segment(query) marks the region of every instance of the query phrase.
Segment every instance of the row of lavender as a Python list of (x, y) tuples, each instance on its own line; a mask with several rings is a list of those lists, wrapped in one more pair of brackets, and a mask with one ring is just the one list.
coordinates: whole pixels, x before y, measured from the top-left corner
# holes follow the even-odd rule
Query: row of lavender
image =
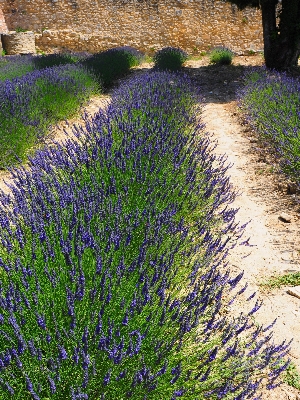
[[(122, 74), (126, 74), (132, 66), (139, 63), (141, 56), (138, 52), (130, 48), (116, 48), (94, 55), (53, 54), (46, 56), (39, 56), (13, 57), (0, 61), (0, 105), (0, 168), (4, 168), (14, 163), (18, 160), (24, 161), (30, 150), (43, 143), (42, 139), (46, 136), (50, 126), (60, 121), (75, 115), (83, 104), (94, 94), (98, 94)], [(6, 77), (15, 78), (2, 80)]]
[(84, 64), (88, 67), (92, 66), (94, 72), (102, 74), (102, 82), (105, 87), (108, 83), (103, 75), (110, 73), (111, 78), (113, 78), (113, 71), (115, 76), (127, 71), (131, 66), (136, 65), (143, 59), (143, 54), (137, 50), (129, 46), (123, 46), (106, 50), (99, 53), (92, 54), (84, 52), (78, 53), (71, 52), (59, 53), (55, 53), (44, 55), (34, 55), (12, 56), (0, 57), (0, 81), (9, 80), (19, 77), (19, 78), (28, 73), (42, 69), (71, 64)]
[(250, 124), (268, 144), (269, 149), (272, 149), (273, 153), (278, 159), (282, 172), (292, 179), (300, 186), (300, 115), (299, 111), (300, 101), (300, 86), (299, 79), (289, 77), (287, 74), (274, 71), (270, 71), (264, 68), (257, 68), (248, 72), (245, 76), (245, 85), (239, 94), (241, 106), (246, 113)]
[(8, 79), (11, 80), (15, 78), (20, 77), (26, 74), (34, 71), (38, 69), (42, 69), (60, 65), (71, 64), (82, 61), (89, 56), (87, 53), (54, 53), (56, 54), (42, 55), (24, 55), (4, 56), (0, 57), (0, 82)]
[(266, 384), (269, 390), (277, 385), (280, 374), (289, 364), (282, 361), (289, 347), (287, 343), (277, 345), (272, 342), (271, 327), (257, 327), (252, 318), (260, 303), (251, 304), (253, 295), (248, 294), (249, 312), (233, 318), (225, 312), (235, 297), (245, 295), (247, 286), (239, 287), (241, 276), (231, 277), (226, 267), (226, 254), (242, 231), (235, 221), (236, 211), (229, 206), (235, 194), (231, 192), (223, 158), (216, 159), (201, 124), (197, 124), (199, 95), (194, 92), (194, 83), (185, 76), (161, 72), (153, 72), (133, 79), (114, 93), (110, 105), (92, 119), (86, 117), (86, 126), (74, 128), (77, 139), (39, 153), (30, 160), (30, 170), (15, 170), (11, 196), (2, 193), (0, 215), (1, 265), (0, 306), (0, 398), (45, 399), (148, 399), (259, 399), (259, 388)]
[(99, 86), (94, 76), (81, 66), (73, 65), (66, 65), (34, 71), (11, 81), (7, 80), (0, 83), (0, 167), (4, 168), (16, 163), (18, 159), (24, 161), (28, 152), (36, 146), (43, 144), (43, 139), (47, 134), (51, 125), (59, 121), (76, 114), (80, 108), (89, 98), (93, 94), (99, 93)]

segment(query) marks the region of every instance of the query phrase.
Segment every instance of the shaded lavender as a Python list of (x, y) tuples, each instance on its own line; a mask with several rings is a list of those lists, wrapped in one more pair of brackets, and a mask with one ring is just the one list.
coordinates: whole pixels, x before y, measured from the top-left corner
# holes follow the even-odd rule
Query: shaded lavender
[(299, 163), (300, 159), (299, 148), (299, 131), (300, 127), (299, 120), (299, 94), (300, 86), (299, 79), (290, 76), (286, 73), (275, 71), (269, 71), (265, 68), (254, 68), (244, 73), (245, 84), (238, 94), (240, 104), (245, 112), (248, 122), (262, 138), (265, 142), (267, 150), (273, 154), (280, 166), (281, 171), (290, 178), (294, 180), (299, 188), (300, 183), (299, 178)]

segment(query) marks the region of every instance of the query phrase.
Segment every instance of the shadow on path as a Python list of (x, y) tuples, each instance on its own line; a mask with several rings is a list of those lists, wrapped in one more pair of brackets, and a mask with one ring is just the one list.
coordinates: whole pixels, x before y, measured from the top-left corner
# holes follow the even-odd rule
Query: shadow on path
[[(186, 66), (182, 68), (182, 72), (187, 74), (195, 81), (195, 85), (199, 86), (202, 94), (204, 103), (229, 103), (237, 99), (237, 91), (242, 83), (244, 73), (252, 69), (253, 65), (202, 65), (198, 66), (195, 63), (195, 66)], [(150, 64), (140, 67), (132, 69), (128, 75), (118, 80), (114, 86), (115, 89), (117, 87), (123, 82), (129, 79), (134, 75), (141, 73), (145, 73), (153, 70), (150, 66)]]
[(184, 71), (194, 79), (199, 86), (204, 97), (203, 102), (206, 103), (228, 103), (237, 100), (237, 89), (241, 86), (243, 74), (248, 70), (252, 69), (252, 66), (230, 65), (208, 65), (206, 66), (201, 66), (197, 68), (185, 67)]

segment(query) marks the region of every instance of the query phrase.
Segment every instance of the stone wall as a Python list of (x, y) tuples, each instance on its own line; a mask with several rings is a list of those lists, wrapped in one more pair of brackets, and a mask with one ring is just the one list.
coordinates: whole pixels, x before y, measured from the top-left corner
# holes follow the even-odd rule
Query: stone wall
[(190, 53), (196, 53), (218, 45), (224, 45), (239, 53), (248, 50), (257, 51), (263, 49), (261, 17), (259, 10), (249, 8), (241, 12), (237, 10), (236, 6), (217, 0), (0, 0), (0, 7), (3, 11), (8, 29), (13, 30), (19, 28), (36, 31), (36, 45), (39, 50), (49, 51), (67, 49), (78, 51), (87, 51), (94, 52), (119, 45), (130, 45), (148, 53), (166, 46), (173, 46), (180, 47)]
[(29, 54), (33, 54), (36, 52), (35, 45), (35, 36), (33, 32), (27, 31), (29, 32), (21, 32), (15, 33), (17, 32), (6, 33), (2, 34), (2, 44), (5, 51), (7, 55)]
[[(0, 6), (0, 33), (4, 33), (8, 32), (8, 29), (6, 23), (4, 14)], [(1, 5), (1, 0), (0, 3)]]
[(8, 32), (8, 29), (6, 24), (4, 15), (2, 10), (0, 7), (0, 56), (1, 56), (3, 48), (2, 45), (1, 37), (1, 33), (5, 33)]

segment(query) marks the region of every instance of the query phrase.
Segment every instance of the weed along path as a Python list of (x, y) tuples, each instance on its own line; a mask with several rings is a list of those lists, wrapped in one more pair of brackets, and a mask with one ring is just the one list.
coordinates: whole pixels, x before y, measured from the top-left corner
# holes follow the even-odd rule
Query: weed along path
[[(269, 164), (254, 148), (258, 145), (254, 136), (250, 137), (249, 128), (242, 124), (235, 99), (235, 93), (238, 82), (238, 67), (231, 66), (232, 76), (228, 76), (228, 67), (214, 71), (213, 67), (204, 67), (202, 72), (198, 71), (194, 73), (202, 88), (205, 104), (202, 120), (206, 125), (206, 131), (213, 135), (218, 143), (215, 152), (221, 155), (226, 154), (228, 163), (232, 165), (228, 172), (233, 188), (238, 194), (232, 206), (239, 209), (236, 218), (242, 225), (249, 222), (245, 228), (243, 239), (244, 244), (236, 246), (229, 255), (229, 264), (232, 271), (236, 273), (244, 272), (244, 283), (248, 282), (247, 295), (257, 291), (257, 298), (263, 300), (263, 304), (255, 316), (256, 321), (266, 326), (277, 320), (273, 328), (274, 334), (272, 339), (276, 343), (293, 339), (291, 350), (288, 355), (296, 367), (300, 371), (300, 299), (288, 294), (289, 286), (268, 290), (260, 284), (277, 275), (282, 275), (291, 271), (300, 271), (300, 264), (297, 259), (300, 247), (299, 236), (300, 222), (292, 196), (279, 193)], [(300, 391), (290, 386), (284, 384), (274, 390), (263, 394), (263, 399), (300, 399)], [(242, 311), (248, 312), (249, 307), (246, 301), (232, 306), (238, 314)], [(291, 216), (291, 222), (285, 222), (279, 216), (284, 212)]]

